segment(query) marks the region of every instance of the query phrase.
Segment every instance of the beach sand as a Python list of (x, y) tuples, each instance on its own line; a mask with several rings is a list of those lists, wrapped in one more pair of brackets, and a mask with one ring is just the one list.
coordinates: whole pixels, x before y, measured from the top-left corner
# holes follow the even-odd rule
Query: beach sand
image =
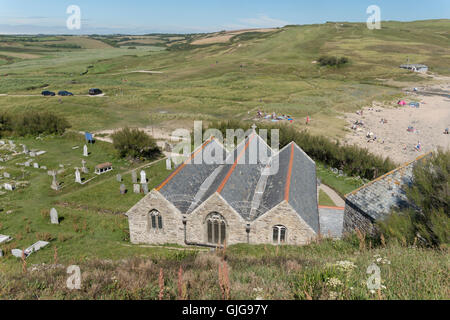
[[(401, 164), (411, 161), (424, 154), (435, 150), (439, 147), (446, 149), (450, 148), (450, 135), (442, 134), (446, 128), (450, 128), (450, 80), (443, 83), (418, 88), (418, 92), (413, 92), (413, 88), (405, 89), (406, 98), (404, 99), (407, 103), (414, 102), (420, 102), (420, 108), (405, 106), (398, 106), (396, 101), (390, 106), (382, 106), (376, 103), (370, 108), (365, 108), (362, 115), (355, 114), (345, 114), (350, 129), (357, 120), (365, 123), (357, 131), (353, 130), (346, 136), (345, 143), (367, 148), (372, 153), (385, 157), (389, 156), (394, 161)], [(372, 132), (377, 138), (375, 142), (368, 142), (367, 133)], [(415, 149), (419, 142), (422, 147), (421, 152)], [(409, 126), (414, 127), (414, 132), (407, 132)], [(387, 123), (382, 124), (381, 119), (386, 119)]]

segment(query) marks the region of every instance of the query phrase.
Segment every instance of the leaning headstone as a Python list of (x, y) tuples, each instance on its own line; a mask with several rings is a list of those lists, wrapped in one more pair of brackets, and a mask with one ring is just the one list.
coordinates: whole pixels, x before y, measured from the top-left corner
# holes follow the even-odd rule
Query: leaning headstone
[(147, 183), (146, 173), (143, 169), (140, 173), (140, 183), (143, 184)]
[(137, 183), (137, 174), (135, 170), (133, 170), (131, 176), (132, 174), (132, 182), (133, 184)]
[(170, 170), (168, 171), (172, 170), (172, 163), (171, 158), (168, 158), (166, 161), (166, 170)]
[(120, 189), (120, 194), (126, 194), (126, 186), (123, 184), (121, 184)]
[(28, 256), (32, 253), (38, 251), (49, 244), (49, 242), (43, 241), (38, 241), (31, 246), (24, 250), (25, 255)]
[(147, 195), (149, 193), (148, 184), (146, 183), (144, 184), (142, 184), (142, 189), (144, 194)]
[(11, 251), (12, 255), (18, 258), (22, 258), (22, 255), (23, 251), (19, 249), (12, 249)]
[(88, 149), (87, 145), (84, 145), (83, 150), (83, 155), (84, 157), (88, 157), (89, 153), (88, 155)]
[(142, 187), (138, 184), (135, 184), (134, 183), (133, 188), (134, 193), (139, 194), (140, 192), (140, 188)]
[(3, 235), (0, 234), (0, 244), (3, 243), (5, 243), (10, 241), (13, 239), (9, 236)]
[(75, 182), (81, 184), (82, 184), (81, 177), (81, 175), (78, 168), (76, 168), (75, 177)]
[(117, 182), (122, 182), (122, 178), (121, 174), (117, 174), (116, 178)]
[(57, 210), (54, 208), (52, 208), (50, 212), (50, 217), (52, 225), (53, 224), (59, 224), (59, 220)]

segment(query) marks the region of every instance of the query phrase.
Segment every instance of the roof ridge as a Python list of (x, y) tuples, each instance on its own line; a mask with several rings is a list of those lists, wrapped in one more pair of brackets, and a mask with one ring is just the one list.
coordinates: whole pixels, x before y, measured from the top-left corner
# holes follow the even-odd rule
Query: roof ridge
[[(223, 190), (226, 184), (231, 176), (237, 165), (242, 156), (245, 152), (249, 146), (255, 135), (253, 132), (248, 138), (247, 140), (248, 140), (244, 147), (239, 154), (237, 158), (232, 166), (224, 179), (220, 185), (216, 192), (220, 194)], [(236, 150), (234, 151), (237, 151), (237, 147)]]
[(286, 180), (285, 189), (285, 193), (284, 200), (288, 202), (289, 202), (290, 193), (290, 189), (292, 173), (294, 158), (294, 154), (295, 150), (294, 148), (294, 144), (291, 143), (291, 150), (289, 163), (287, 175)]
[(346, 198), (351, 195), (353, 195), (377, 182), (378, 182), (392, 175), (398, 171), (407, 167), (414, 163), (419, 161), (433, 153), (432, 151), (418, 157), (414, 160), (405, 163), (399, 167), (375, 179), (355, 190), (345, 195), (345, 199)]

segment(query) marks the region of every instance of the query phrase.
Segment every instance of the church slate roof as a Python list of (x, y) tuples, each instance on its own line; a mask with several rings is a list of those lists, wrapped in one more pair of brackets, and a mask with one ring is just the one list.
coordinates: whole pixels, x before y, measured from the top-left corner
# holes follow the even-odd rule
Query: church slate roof
[[(224, 147), (213, 139), (202, 146), (202, 151), (198, 151), (191, 156), (194, 160), (200, 153), (207, 154), (214, 150), (223, 154), (224, 162), (212, 164), (184, 164), (177, 168), (168, 179), (156, 189), (168, 200), (172, 203), (184, 214), (188, 214), (192, 212), (202, 203), (215, 193), (219, 194), (247, 221), (253, 221), (282, 202), (286, 200), (300, 216), (315, 232), (319, 232), (319, 219), (317, 199), (317, 185), (315, 164), (295, 143), (291, 143), (278, 153), (274, 152), (259, 135), (253, 132), (231, 153), (227, 153)], [(268, 174), (268, 167), (277, 167), (274, 161), (278, 161), (278, 170), (272, 174)], [(253, 157), (254, 153), (263, 156)]]
[(414, 208), (414, 204), (410, 203), (407, 198), (406, 193), (407, 187), (411, 185), (413, 181), (413, 170), (417, 163), (427, 157), (432, 153), (429, 153), (392, 171), (347, 195), (345, 204), (355, 206), (361, 212), (363, 212), (373, 220), (382, 220), (386, 218), (392, 209), (397, 208), (401, 209), (410, 207)]

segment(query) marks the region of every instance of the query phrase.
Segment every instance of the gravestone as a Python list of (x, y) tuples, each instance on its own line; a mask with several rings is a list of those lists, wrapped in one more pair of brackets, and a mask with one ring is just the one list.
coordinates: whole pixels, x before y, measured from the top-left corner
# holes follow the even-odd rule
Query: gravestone
[(142, 184), (142, 189), (144, 194), (147, 195), (149, 193), (148, 184), (146, 183), (144, 184)]
[(81, 184), (82, 184), (80, 171), (78, 170), (80, 169), (76, 168), (75, 177), (75, 182)]
[(140, 183), (143, 184), (147, 183), (146, 173), (143, 169), (140, 173)]
[(22, 258), (22, 255), (23, 251), (19, 249), (12, 249), (11, 251), (12, 255), (18, 258)]
[(5, 189), (9, 191), (13, 191), (15, 188), (12, 184), (6, 183), (5, 182), (4, 187)]
[(83, 150), (83, 155), (84, 157), (88, 157), (89, 153), (88, 155), (88, 149), (87, 145), (84, 145)]
[(117, 182), (122, 182), (122, 178), (121, 174), (117, 174), (116, 178)]
[(2, 250), (0, 248), (0, 257), (4, 257), (2, 256), (4, 255)]
[(60, 188), (59, 184), (56, 179), (56, 176), (57, 172), (55, 171), (49, 171), (48, 174), (52, 176), (53, 180), (52, 178), (51, 190), (52, 189), (56, 191), (58, 191)]
[(23, 164), (27, 167), (30, 167), (30, 163), (32, 162), (28, 161)]
[(166, 161), (166, 170), (168, 170), (168, 171), (172, 170), (172, 163), (171, 158), (168, 158)]
[(30, 153), (29, 152), (28, 147), (27, 149), (26, 145), (22, 145), (23, 149), (23, 153), (26, 154)]
[(37, 163), (33, 163), (33, 167), (37, 169), (39, 168), (39, 164)]
[(142, 187), (138, 184), (135, 184), (134, 183), (133, 188), (134, 193), (139, 194), (140, 192), (140, 188)]
[(6, 178), (10, 178), (10, 174), (8, 172), (4, 172), (3, 176)]
[(50, 217), (52, 225), (53, 224), (59, 224), (59, 220), (57, 210), (54, 208), (52, 208), (50, 212)]
[(133, 184), (137, 183), (137, 174), (135, 170), (133, 170), (131, 176), (132, 174), (132, 182)]
[(125, 193), (126, 195), (126, 186), (123, 184), (121, 184), (120, 189), (120, 194), (124, 195)]
[(84, 160), (82, 160), (82, 167), (81, 171), (85, 174), (88, 174), (89, 172), (88, 168), (86, 166), (86, 161)]

